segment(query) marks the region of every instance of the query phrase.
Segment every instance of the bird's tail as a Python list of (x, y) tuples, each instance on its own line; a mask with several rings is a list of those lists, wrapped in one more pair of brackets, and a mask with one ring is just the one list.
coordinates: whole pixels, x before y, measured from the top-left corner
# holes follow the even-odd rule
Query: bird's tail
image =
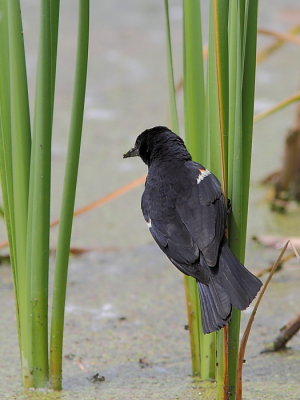
[(202, 319), (202, 327), (204, 334), (216, 331), (227, 325), (230, 319), (232, 307), (231, 302), (229, 297), (223, 288), (216, 281), (212, 280), (209, 285), (202, 284), (198, 280), (198, 286), (200, 294), (201, 313)]
[(211, 276), (209, 284), (205, 285), (199, 282), (198, 283), (201, 299), (202, 324), (204, 333), (216, 331), (226, 325), (230, 319), (232, 307), (242, 310), (247, 308), (258, 292), (262, 284), (261, 281), (245, 268), (235, 257), (225, 241), (221, 247), (218, 266), (210, 268)]

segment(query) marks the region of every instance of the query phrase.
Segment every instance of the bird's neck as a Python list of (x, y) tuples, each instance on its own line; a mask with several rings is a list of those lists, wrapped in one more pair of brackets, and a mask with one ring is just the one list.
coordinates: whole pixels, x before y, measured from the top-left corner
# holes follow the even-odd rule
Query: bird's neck
[(191, 156), (184, 146), (159, 146), (155, 149), (156, 150), (152, 152), (150, 160), (150, 165), (155, 162), (169, 162), (173, 161), (184, 162), (190, 160), (191, 160)]

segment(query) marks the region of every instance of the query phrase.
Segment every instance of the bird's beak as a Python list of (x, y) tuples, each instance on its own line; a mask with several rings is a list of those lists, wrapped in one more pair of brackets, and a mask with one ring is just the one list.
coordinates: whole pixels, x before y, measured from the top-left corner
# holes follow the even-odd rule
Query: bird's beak
[(139, 156), (139, 149), (137, 148), (132, 148), (132, 149), (128, 151), (128, 152), (123, 155), (123, 158), (127, 158), (132, 157)]

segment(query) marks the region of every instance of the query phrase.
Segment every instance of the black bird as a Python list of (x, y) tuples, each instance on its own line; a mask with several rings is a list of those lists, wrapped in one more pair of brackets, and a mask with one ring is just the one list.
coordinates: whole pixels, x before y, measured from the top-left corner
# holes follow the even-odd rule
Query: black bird
[(185, 274), (194, 277), (197, 281), (200, 294), (201, 304), (202, 324), (204, 333), (209, 333), (218, 330), (226, 325), (230, 319), (232, 307), (242, 310), (247, 308), (256, 295), (262, 285), (261, 281), (248, 271), (235, 257), (228, 246), (225, 234), (227, 212), (227, 205), (219, 182), (215, 176), (203, 166), (193, 161), (182, 139), (167, 128), (162, 126), (158, 126), (141, 133), (136, 140), (134, 148), (125, 154), (124, 158), (138, 156), (148, 165), (148, 174), (141, 203), (142, 211), (147, 224), (154, 239), (161, 249), (178, 269)]

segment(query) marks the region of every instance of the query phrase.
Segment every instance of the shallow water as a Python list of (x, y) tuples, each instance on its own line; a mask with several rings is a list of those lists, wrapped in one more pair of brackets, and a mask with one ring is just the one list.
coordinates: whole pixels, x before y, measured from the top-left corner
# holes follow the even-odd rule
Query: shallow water
[[(19, 385), (17, 339), (15, 329), (14, 310), (9, 267), (1, 267), (1, 288), (2, 320), (0, 333), (2, 360), (0, 398), (33, 399), (143, 399), (213, 399), (214, 384), (207, 385), (191, 378), (190, 371), (188, 333), (184, 328), (186, 317), (181, 275), (163, 258), (154, 243), (111, 254), (91, 254), (71, 260), (66, 319), (64, 358), (64, 390), (61, 394), (40, 392), (24, 392)], [(288, 392), (291, 399), (299, 399), (299, 377), (300, 339), (297, 335), (291, 343), (292, 349), (284, 353), (260, 355), (260, 351), (277, 332), (279, 327), (298, 310), (299, 282), (299, 269), (291, 265), (276, 275), (258, 314), (249, 342), (244, 370), (245, 399), (275, 399), (274, 394), (281, 396)], [(89, 379), (97, 373), (105, 378), (105, 382), (91, 383)], [(249, 313), (243, 314), (246, 321)]]
[[(77, 258), (71, 256), (67, 303), (64, 357), (64, 389), (63, 393), (23, 391), (20, 385), (18, 350), (10, 267), (0, 266), (0, 301), (1, 307), (0, 340), (0, 355), (2, 367), (0, 371), (0, 399), (48, 400), (57, 399), (115, 400), (152, 399), (175, 400), (214, 399), (214, 384), (201, 383), (190, 376), (190, 366), (188, 333), (184, 328), (186, 321), (182, 276), (174, 269), (155, 245), (144, 223), (139, 207), (142, 188), (138, 188), (122, 197), (90, 213), (75, 219), (72, 243), (76, 246), (97, 248), (103, 251), (90, 253)], [(131, 0), (125, 1), (91, 1), (91, 53), (80, 172), (76, 205), (81, 206), (100, 197), (146, 172), (140, 160), (122, 160), (122, 153), (132, 146), (136, 135), (146, 127), (167, 123), (167, 88), (164, 46), (164, 20), (162, 4), (148, 0), (141, 2)], [(260, 355), (260, 351), (277, 333), (280, 327), (298, 311), (300, 273), (296, 263), (291, 262), (275, 277), (263, 301), (250, 337), (244, 369), (244, 399), (249, 400), (286, 398), (300, 400), (299, 376), (300, 338), (298, 334), (291, 342), (292, 349), (284, 353)], [(277, 216), (270, 212), (264, 198), (267, 189), (259, 187), (259, 180), (270, 172), (280, 167), (283, 138), (293, 115), (292, 107), (256, 125), (254, 134), (252, 180), (249, 221), (249, 237), (254, 234), (299, 235), (300, 214), (298, 210), (286, 216)], [(59, 50), (58, 78), (53, 155), (53, 217), (58, 216), (73, 78), (70, 73), (74, 60), (74, 28), (76, 13), (73, 0), (62, 1), (61, 32)], [(257, 69), (257, 109), (268, 106), (296, 91), (299, 80), (300, 55), (295, 46), (289, 44)], [(261, 0), (260, 5), (260, 26), (282, 30), (295, 23), (295, 16), (300, 16), (300, 9), (296, 1), (272, 0), (272, 11), (267, 0)], [(33, 92), (32, 80), (35, 74), (37, 5), (35, 1), (23, 0), (25, 21), (24, 28), (28, 57), (30, 88)], [(279, 254), (277, 250), (264, 249), (248, 241), (247, 264), (255, 271), (265, 267)], [(180, 0), (172, 2), (171, 13), (173, 21), (175, 52), (180, 55)], [(92, 383), (89, 379), (97, 373), (105, 378), (104, 382)], [(51, 243), (55, 246), (57, 230), (53, 229)], [(176, 72), (179, 77), (182, 65), (175, 63)], [(250, 312), (245, 312), (243, 319), (244, 326)], [(269, 40), (260, 38), (260, 47)]]

